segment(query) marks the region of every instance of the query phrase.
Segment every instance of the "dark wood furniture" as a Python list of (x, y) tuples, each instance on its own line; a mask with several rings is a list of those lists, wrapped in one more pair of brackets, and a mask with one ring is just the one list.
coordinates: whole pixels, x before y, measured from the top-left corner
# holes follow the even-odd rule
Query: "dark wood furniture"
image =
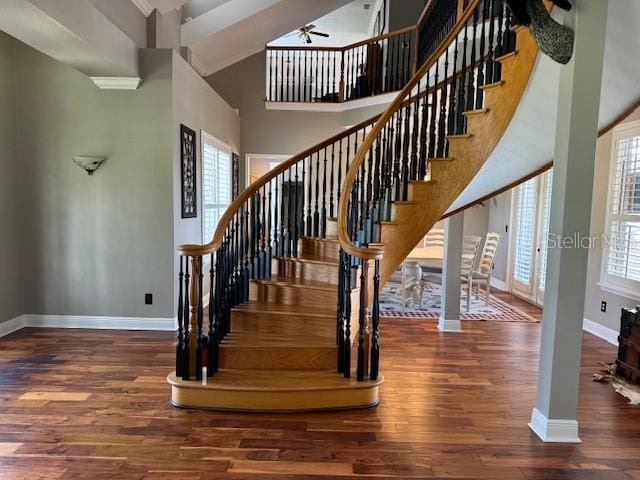
[(617, 374), (622, 376), (633, 383), (640, 384), (640, 306), (635, 309), (623, 309), (621, 317), (621, 326), (619, 338), (619, 344), (618, 357), (616, 361), (617, 369)]

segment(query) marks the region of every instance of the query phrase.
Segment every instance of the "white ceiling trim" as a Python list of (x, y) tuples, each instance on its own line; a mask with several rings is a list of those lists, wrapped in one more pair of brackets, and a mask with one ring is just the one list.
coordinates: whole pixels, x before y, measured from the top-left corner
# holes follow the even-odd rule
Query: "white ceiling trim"
[(206, 76), (206, 68), (193, 52), (194, 51), (191, 51), (190, 58), (190, 63), (193, 68), (202, 76)]
[(142, 83), (142, 79), (138, 77), (89, 77), (100, 89), (107, 90), (137, 90)]
[(147, 0), (131, 0), (138, 9), (143, 13), (145, 17), (147, 17), (153, 12), (154, 8)]

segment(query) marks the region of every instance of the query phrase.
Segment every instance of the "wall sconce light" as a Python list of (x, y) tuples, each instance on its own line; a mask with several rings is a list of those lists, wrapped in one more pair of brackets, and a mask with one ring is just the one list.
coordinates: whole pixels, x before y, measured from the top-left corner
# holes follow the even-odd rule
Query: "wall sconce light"
[(90, 175), (94, 173), (106, 159), (105, 157), (87, 156), (74, 156), (73, 161)]

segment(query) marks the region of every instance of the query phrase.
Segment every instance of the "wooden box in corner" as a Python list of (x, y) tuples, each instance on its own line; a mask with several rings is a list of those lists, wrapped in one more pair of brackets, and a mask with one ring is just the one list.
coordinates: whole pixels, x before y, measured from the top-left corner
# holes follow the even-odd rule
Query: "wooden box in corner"
[(622, 376), (633, 383), (640, 384), (640, 306), (634, 310), (630, 309), (623, 309), (621, 319), (621, 328), (619, 338), (619, 346), (618, 357), (616, 361), (617, 369), (617, 374)]

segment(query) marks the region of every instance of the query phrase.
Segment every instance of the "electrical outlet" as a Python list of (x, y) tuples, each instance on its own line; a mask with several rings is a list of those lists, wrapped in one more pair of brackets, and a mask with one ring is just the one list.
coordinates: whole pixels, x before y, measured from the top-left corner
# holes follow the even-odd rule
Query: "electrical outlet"
[(148, 305), (152, 305), (153, 303), (153, 295), (150, 293), (146, 293), (145, 296), (145, 304)]
[(601, 307), (600, 308), (601, 312), (606, 312), (607, 308), (607, 303), (606, 301), (602, 301), (601, 303)]

